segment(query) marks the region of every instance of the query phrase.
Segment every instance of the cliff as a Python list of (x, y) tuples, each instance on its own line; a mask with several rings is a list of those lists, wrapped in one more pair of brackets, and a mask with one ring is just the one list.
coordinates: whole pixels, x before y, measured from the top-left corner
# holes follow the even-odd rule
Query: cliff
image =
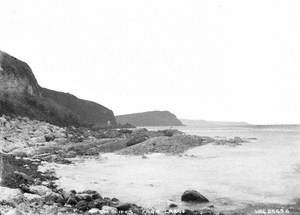
[(39, 87), (38, 83), (33, 74), (30, 68), (26, 63), (19, 60), (1, 51), (0, 52), (0, 94), (26, 94), (38, 96), (39, 94)]
[(54, 91), (40, 87), (30, 67), (25, 63), (5, 53), (0, 51), (0, 114), (18, 115), (49, 122), (55, 124), (64, 126), (71, 125), (91, 126), (95, 125), (100, 126), (112, 126), (116, 125), (116, 121), (113, 112), (107, 108), (103, 106), (93, 102), (80, 99), (70, 94)]
[(121, 115), (117, 116), (116, 117), (118, 123), (123, 124), (128, 123), (137, 126), (179, 126), (183, 125), (180, 120), (178, 120), (176, 116), (170, 112), (168, 111), (148, 111), (150, 112), (137, 113), (125, 115)]
[(78, 98), (71, 94), (67, 93), (59, 92), (51, 90), (44, 88), (42, 88), (42, 95), (47, 98), (59, 104), (65, 108), (73, 111), (71, 112), (77, 116), (78, 116), (79, 120), (88, 124), (95, 125), (115, 125), (116, 121), (113, 112), (105, 107), (101, 105), (94, 102), (81, 99)]

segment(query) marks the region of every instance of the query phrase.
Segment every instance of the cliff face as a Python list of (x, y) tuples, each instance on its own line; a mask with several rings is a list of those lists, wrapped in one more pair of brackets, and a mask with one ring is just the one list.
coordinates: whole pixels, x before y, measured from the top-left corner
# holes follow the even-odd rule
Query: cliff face
[(1, 51), (0, 52), (0, 93), (15, 94), (26, 94), (38, 96), (39, 94), (39, 87), (37, 82), (30, 68), (26, 63), (19, 60)]
[(80, 99), (70, 94), (50, 90), (40, 87), (36, 79), (29, 66), (25, 63), (3, 52), (0, 52), (0, 114), (11, 114), (23, 116), (26, 116), (33, 119), (43, 120), (51, 123), (65, 126), (68, 125), (79, 125), (90, 126), (94, 125), (103, 126), (114, 126), (116, 122), (113, 112), (105, 107), (96, 103)]
[(149, 112), (137, 113), (125, 115), (121, 115), (117, 116), (116, 117), (118, 123), (123, 124), (128, 123), (137, 126), (179, 126), (183, 125), (180, 120), (178, 120), (176, 116), (168, 111), (151, 111)]

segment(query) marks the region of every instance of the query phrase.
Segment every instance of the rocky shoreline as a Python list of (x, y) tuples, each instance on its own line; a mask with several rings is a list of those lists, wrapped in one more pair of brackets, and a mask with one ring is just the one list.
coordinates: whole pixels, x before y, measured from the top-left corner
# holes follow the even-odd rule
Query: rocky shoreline
[[(0, 214), (114, 214), (121, 213), (126, 214), (130, 212), (137, 214), (146, 214), (157, 213), (157, 211), (143, 208), (131, 203), (121, 202), (115, 198), (104, 197), (96, 191), (91, 190), (79, 191), (72, 190), (68, 191), (60, 189), (55, 183), (57, 179), (53, 171), (40, 172), (39, 167), (46, 162), (52, 162), (67, 165), (71, 163), (70, 158), (81, 156), (97, 156), (101, 153), (111, 152), (129, 155), (142, 155), (155, 152), (171, 154), (180, 154), (190, 148), (210, 143), (234, 146), (238, 145), (247, 140), (238, 137), (231, 139), (203, 137), (188, 135), (176, 130), (150, 131), (146, 129), (108, 129), (92, 130), (85, 128), (67, 127), (63, 128), (47, 123), (20, 117), (14, 118), (3, 115), (0, 119), (0, 145), (2, 153), (0, 154), (1, 164), (1, 181)], [(224, 213), (214, 209), (213, 204), (198, 210), (185, 210), (180, 213), (191, 215), (205, 214), (210, 215), (220, 215)], [(197, 203), (210, 201), (196, 191), (186, 191), (182, 197), (182, 201), (191, 201)], [(170, 203), (170, 212), (178, 213), (176, 203)], [(224, 214), (250, 214), (246, 211), (230, 212)]]
[[(1, 155), (2, 163), (7, 169), (3, 175), (2, 184), (0, 191), (2, 195), (0, 198), (0, 210), (1, 214), (89, 214), (126, 214), (130, 213), (139, 214), (158, 214), (167, 213), (167, 211), (159, 211), (152, 208), (143, 208), (131, 203), (121, 202), (116, 198), (102, 197), (97, 191), (91, 190), (78, 191), (74, 190), (67, 191), (59, 188), (55, 183), (56, 180), (55, 173), (50, 171), (45, 172), (41, 172), (37, 169), (43, 161), (36, 159), (23, 158), (3, 154)], [(222, 215), (222, 213), (216, 212), (212, 205), (200, 210), (178, 210), (175, 202), (170, 202), (168, 213), (194, 215), (200, 214), (209, 215)], [(182, 197), (182, 201), (194, 203), (206, 203), (210, 201), (196, 191), (188, 190), (183, 193)]]

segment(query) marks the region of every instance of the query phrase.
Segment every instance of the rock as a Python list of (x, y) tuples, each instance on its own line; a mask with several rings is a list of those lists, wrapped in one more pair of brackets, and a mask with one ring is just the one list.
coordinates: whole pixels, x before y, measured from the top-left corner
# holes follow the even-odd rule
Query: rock
[(93, 208), (97, 208), (96, 203), (95, 205), (95, 201), (91, 200), (93, 201), (86, 202), (88, 203), (88, 208), (91, 208), (89, 209)]
[(97, 151), (97, 147), (92, 148), (88, 149), (85, 153), (86, 156), (95, 156), (99, 155), (99, 152)]
[(232, 138), (220, 137), (216, 137), (215, 139), (215, 143), (218, 145), (223, 145), (234, 146), (238, 146), (242, 144), (240, 143), (246, 142), (248, 141), (241, 139), (243, 138), (237, 137)]
[(115, 198), (112, 198), (111, 200), (114, 204), (118, 204), (119, 203), (119, 199)]
[(24, 151), (23, 150), (25, 149), (21, 148), (23, 149), (16, 149), (11, 152), (11, 154), (15, 155), (13, 156), (22, 157), (20, 158), (28, 157), (28, 154)]
[(24, 197), (28, 200), (30, 201), (28, 202), (34, 202), (42, 200), (42, 197), (41, 196), (36, 194), (24, 193)]
[(36, 136), (38, 137), (33, 137), (30, 139), (32, 143), (36, 143), (34, 144), (40, 143), (44, 143), (45, 141), (45, 137), (41, 136)]
[(209, 202), (209, 200), (198, 192), (199, 191), (192, 190), (188, 190), (186, 191), (185, 191), (181, 197), (181, 200), (185, 202), (191, 202), (200, 203), (204, 203)]
[(108, 197), (104, 197), (103, 200), (107, 201), (111, 201), (112, 200)]
[(179, 134), (183, 134), (183, 132), (181, 132), (175, 129), (168, 129), (164, 130), (160, 130), (159, 132), (162, 132), (164, 136), (172, 137), (173, 136)]
[(102, 202), (102, 206), (107, 206), (114, 207), (119, 203), (114, 202), (110, 199), (106, 197), (105, 197), (101, 200)]
[(97, 199), (93, 201), (93, 207), (99, 209), (103, 209), (101, 208), (105, 205), (103, 200)]
[(71, 196), (67, 199), (66, 204), (73, 206), (77, 205), (78, 201), (76, 200), (75, 196)]
[(22, 215), (24, 214), (17, 209), (13, 209), (4, 214), (7, 215)]
[(5, 187), (0, 187), (0, 202), (14, 203), (20, 200), (24, 197), (21, 191), (22, 190), (17, 189), (13, 189)]
[(175, 208), (179, 206), (173, 201), (169, 200), (168, 203), (168, 207), (171, 208)]
[(100, 210), (97, 208), (93, 208), (89, 210), (88, 213), (93, 215), (96, 214), (100, 214)]
[(130, 211), (131, 211), (135, 214), (142, 214), (144, 209), (143, 208), (138, 206), (134, 204), (131, 204), (131, 206)]
[(89, 195), (93, 200), (98, 199), (102, 199), (101, 195), (96, 191), (92, 190), (86, 190), (81, 192), (78, 194), (82, 194)]
[(170, 205), (169, 203), (169, 208), (177, 208), (179, 206), (177, 204), (171, 203)]
[(39, 194), (37, 195), (43, 196), (50, 195), (52, 192), (53, 191), (49, 188), (45, 186), (41, 185), (34, 185), (29, 187), (30, 191), (34, 194)]
[(188, 209), (185, 209), (183, 214), (186, 215), (194, 215), (196, 214), (192, 211)]
[[(120, 133), (125, 134), (132, 134), (133, 131), (129, 129), (124, 128), (128, 125), (129, 126), (129, 124), (125, 125), (127, 124), (123, 125), (124, 126), (126, 126), (119, 130)], [(134, 125), (133, 127), (126, 127), (129, 128), (134, 128)]]
[(89, 202), (93, 200), (93, 199), (89, 194), (85, 194), (81, 193), (83, 194), (76, 194), (76, 196), (75, 197), (78, 202), (83, 200), (87, 202)]
[(45, 200), (48, 204), (59, 203), (63, 205), (65, 202), (65, 200), (61, 194), (55, 193), (53, 192), (51, 193), (45, 197)]
[(117, 214), (118, 212), (117, 208), (112, 207), (108, 206), (103, 206), (101, 212), (101, 213), (108, 214), (106, 213), (113, 214)]
[(79, 201), (76, 205), (75, 208), (81, 211), (85, 211), (89, 210), (88, 202), (84, 200)]
[(20, 188), (22, 192), (27, 193), (31, 193), (32, 194), (28, 185), (22, 184), (18, 187)]
[(55, 141), (55, 143), (59, 144), (63, 144), (66, 143), (66, 138), (57, 138), (56, 136)]
[(170, 137), (164, 136), (162, 136), (152, 137), (141, 143), (130, 146), (120, 150), (117, 152), (118, 154), (129, 155), (139, 155), (155, 153), (160, 153), (177, 154), (182, 153), (191, 148), (207, 144), (203, 142), (203, 137), (192, 135), (175, 135)]
[(49, 181), (42, 181), (41, 185), (49, 187), (47, 186), (49, 186), (51, 182)]
[(135, 145), (142, 142), (146, 141), (148, 138), (149, 140), (149, 136), (146, 134), (142, 133), (138, 133), (136, 134), (127, 141), (126, 145), (129, 146)]
[(134, 213), (135, 214), (141, 214), (142, 210), (142, 208), (137, 206), (138, 205), (127, 203), (123, 203), (125, 204), (122, 204), (117, 207), (118, 213), (126, 212), (125, 213), (127, 212), (125, 211), (130, 211)]
[(65, 158), (73, 158), (77, 156), (77, 153), (74, 151), (70, 151), (65, 154), (64, 155)]
[(242, 138), (238, 137), (234, 137), (233, 141), (235, 142), (233, 143), (239, 144), (244, 142), (244, 140)]
[(16, 171), (14, 171), (14, 178), (17, 178), (15, 179), (22, 182), (19, 183), (25, 184), (32, 183), (34, 181), (32, 177), (29, 176), (22, 172)]
[(60, 192), (65, 200), (67, 200), (71, 197), (74, 197), (75, 199), (76, 192), (77, 191), (73, 190), (67, 192), (62, 190), (61, 192)]
[(48, 134), (50, 135), (45, 135), (44, 137), (46, 142), (54, 141), (56, 137), (53, 135), (52, 135)]
[(132, 208), (132, 204), (128, 203), (125, 203), (120, 205), (117, 207), (118, 212), (119, 211), (127, 211), (131, 209)]
[(44, 156), (41, 159), (48, 162), (54, 162), (60, 164), (70, 164), (71, 162), (71, 161), (64, 159), (62, 156), (58, 155), (50, 155), (52, 154)]

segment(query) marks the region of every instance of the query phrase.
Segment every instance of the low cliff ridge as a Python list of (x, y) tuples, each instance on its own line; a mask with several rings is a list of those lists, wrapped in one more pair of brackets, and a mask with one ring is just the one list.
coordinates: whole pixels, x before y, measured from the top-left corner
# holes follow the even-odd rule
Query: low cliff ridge
[(80, 99), (71, 94), (55, 91), (40, 87), (30, 67), (24, 62), (4, 52), (0, 51), (0, 114), (18, 115), (49, 122), (55, 124), (64, 126), (68, 125), (95, 126), (99, 126), (103, 127), (116, 125), (116, 120), (113, 112), (109, 109), (103, 106), (93, 102)]
[(123, 115), (116, 116), (117, 122), (121, 124), (125, 124), (128, 123), (137, 126), (179, 126), (183, 125), (181, 121), (172, 113), (168, 111), (150, 111), (148, 112), (138, 113)]
[(72, 110), (72, 113), (78, 116), (79, 120), (88, 124), (93, 125), (108, 125), (108, 126), (117, 124), (116, 123), (116, 122), (113, 112), (105, 107), (101, 105), (91, 101), (80, 99), (73, 95), (68, 93), (59, 92), (52, 90), (47, 89), (42, 87), (41, 91), (43, 96), (57, 103), (58, 103), (65, 108), (68, 109)]

